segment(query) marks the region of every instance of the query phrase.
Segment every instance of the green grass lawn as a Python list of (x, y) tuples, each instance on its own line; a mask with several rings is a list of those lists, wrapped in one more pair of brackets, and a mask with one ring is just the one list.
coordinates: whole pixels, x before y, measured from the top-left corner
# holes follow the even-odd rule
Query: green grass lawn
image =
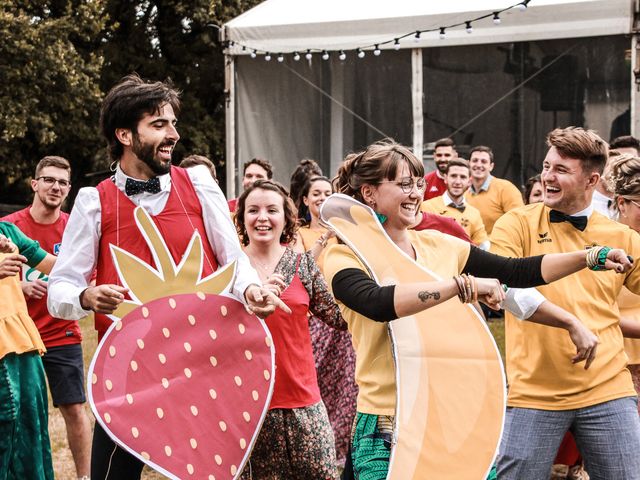
[(493, 335), (499, 349), (504, 365), (505, 357), (505, 340), (504, 323), (504, 319), (494, 319), (492, 322), (488, 323), (488, 327)]

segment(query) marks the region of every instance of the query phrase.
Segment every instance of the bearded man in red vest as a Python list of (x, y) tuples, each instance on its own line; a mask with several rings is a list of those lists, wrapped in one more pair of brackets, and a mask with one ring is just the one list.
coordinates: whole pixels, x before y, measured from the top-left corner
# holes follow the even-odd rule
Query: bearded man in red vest
[[(108, 317), (126, 297), (128, 290), (119, 283), (109, 248), (110, 244), (118, 246), (150, 264), (154, 263), (150, 250), (136, 225), (133, 213), (136, 206), (144, 208), (151, 216), (176, 262), (180, 261), (195, 230), (203, 237), (204, 262), (202, 276), (208, 276), (220, 266), (237, 260), (237, 275), (232, 292), (260, 317), (268, 316), (277, 307), (289, 310), (276, 296), (261, 287), (260, 280), (240, 246), (224, 195), (205, 167), (199, 166), (186, 170), (171, 165), (172, 152), (180, 137), (176, 129), (177, 116), (180, 106), (179, 93), (167, 82), (146, 82), (134, 74), (123, 78), (107, 95), (103, 103), (100, 120), (102, 132), (108, 143), (109, 153), (115, 165), (115, 174), (95, 187), (80, 189), (65, 232), (56, 267), (50, 277), (48, 307), (53, 316), (77, 321), (93, 311), (100, 340), (112, 323)], [(91, 477), (96, 478), (139, 479), (144, 464), (113, 442), (97, 422), (93, 438), (91, 466)], [(88, 285), (95, 269), (96, 286)]]

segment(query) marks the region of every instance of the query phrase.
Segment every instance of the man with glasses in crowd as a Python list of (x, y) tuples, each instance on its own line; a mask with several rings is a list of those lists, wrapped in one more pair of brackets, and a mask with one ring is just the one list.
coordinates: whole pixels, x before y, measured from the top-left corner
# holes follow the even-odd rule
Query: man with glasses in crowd
[[(66, 425), (68, 442), (74, 461), (78, 478), (88, 478), (90, 471), (91, 425), (83, 405), (86, 400), (84, 386), (84, 369), (81, 343), (82, 337), (78, 322), (58, 319), (51, 316), (47, 309), (47, 276), (25, 264), (23, 268), (22, 287), (28, 306), (29, 314), (37, 326), (47, 351), (42, 358), (54, 406), (59, 408)], [(70, 164), (65, 158), (57, 156), (46, 156), (36, 165), (35, 176), (31, 183), (34, 194), (32, 205), (1, 219), (15, 224), (27, 236), (39, 242), (41, 247), (48, 252), (57, 256), (69, 215), (60, 209), (70, 191)]]

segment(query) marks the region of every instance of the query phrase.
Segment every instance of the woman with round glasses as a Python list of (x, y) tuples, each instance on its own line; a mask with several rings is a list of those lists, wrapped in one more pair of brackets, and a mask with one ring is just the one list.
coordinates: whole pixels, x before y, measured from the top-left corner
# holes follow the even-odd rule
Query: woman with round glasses
[[(617, 214), (617, 220), (640, 233), (640, 158), (627, 154), (622, 154), (612, 159), (608, 169), (608, 173), (605, 179), (608, 183), (610, 190), (614, 192), (613, 209)], [(625, 350), (629, 358), (628, 368), (631, 373), (636, 392), (640, 395), (640, 343), (638, 339), (640, 327), (640, 297), (632, 293), (625, 286), (618, 299), (618, 304), (620, 311), (620, 325), (625, 335), (633, 338), (624, 338)]]
[[(393, 435), (392, 427), (396, 408), (394, 362), (386, 322), (414, 314), (443, 302), (457, 295), (464, 303), (478, 299), (494, 309), (499, 308), (505, 297), (501, 282), (513, 287), (528, 287), (547, 283), (584, 268), (587, 264), (585, 251), (517, 259), (505, 258), (483, 251), (456, 238), (430, 230), (419, 232), (410, 230), (424, 193), (424, 167), (409, 149), (391, 141), (383, 141), (369, 146), (366, 150), (347, 156), (334, 181), (335, 190), (370, 206), (376, 213), (390, 239), (411, 258), (435, 271), (443, 280), (429, 282), (380, 286), (371, 278), (354, 252), (343, 244), (330, 247), (325, 258), (325, 275), (351, 332), (356, 353), (356, 380), (359, 390), (352, 442), (352, 458), (356, 479), (385, 478)], [(597, 342), (596, 336), (577, 321), (557, 326), (567, 329), (578, 350), (574, 362), (591, 359)], [(622, 269), (624, 251), (612, 250), (607, 258), (606, 267)]]

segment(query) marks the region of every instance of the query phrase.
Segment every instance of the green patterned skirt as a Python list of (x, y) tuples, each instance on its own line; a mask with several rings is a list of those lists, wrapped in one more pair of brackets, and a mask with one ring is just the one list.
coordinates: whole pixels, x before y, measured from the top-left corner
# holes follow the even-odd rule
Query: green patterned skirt
[[(353, 468), (356, 480), (380, 480), (387, 478), (391, 448), (393, 440), (393, 417), (368, 414), (358, 412), (354, 421), (352, 451)], [(497, 476), (495, 466), (493, 466), (486, 480), (496, 480)]]
[(0, 480), (37, 479), (54, 480), (48, 428), (48, 401), (43, 366), (38, 352), (28, 352), (20, 355), (12, 353), (0, 359)]

